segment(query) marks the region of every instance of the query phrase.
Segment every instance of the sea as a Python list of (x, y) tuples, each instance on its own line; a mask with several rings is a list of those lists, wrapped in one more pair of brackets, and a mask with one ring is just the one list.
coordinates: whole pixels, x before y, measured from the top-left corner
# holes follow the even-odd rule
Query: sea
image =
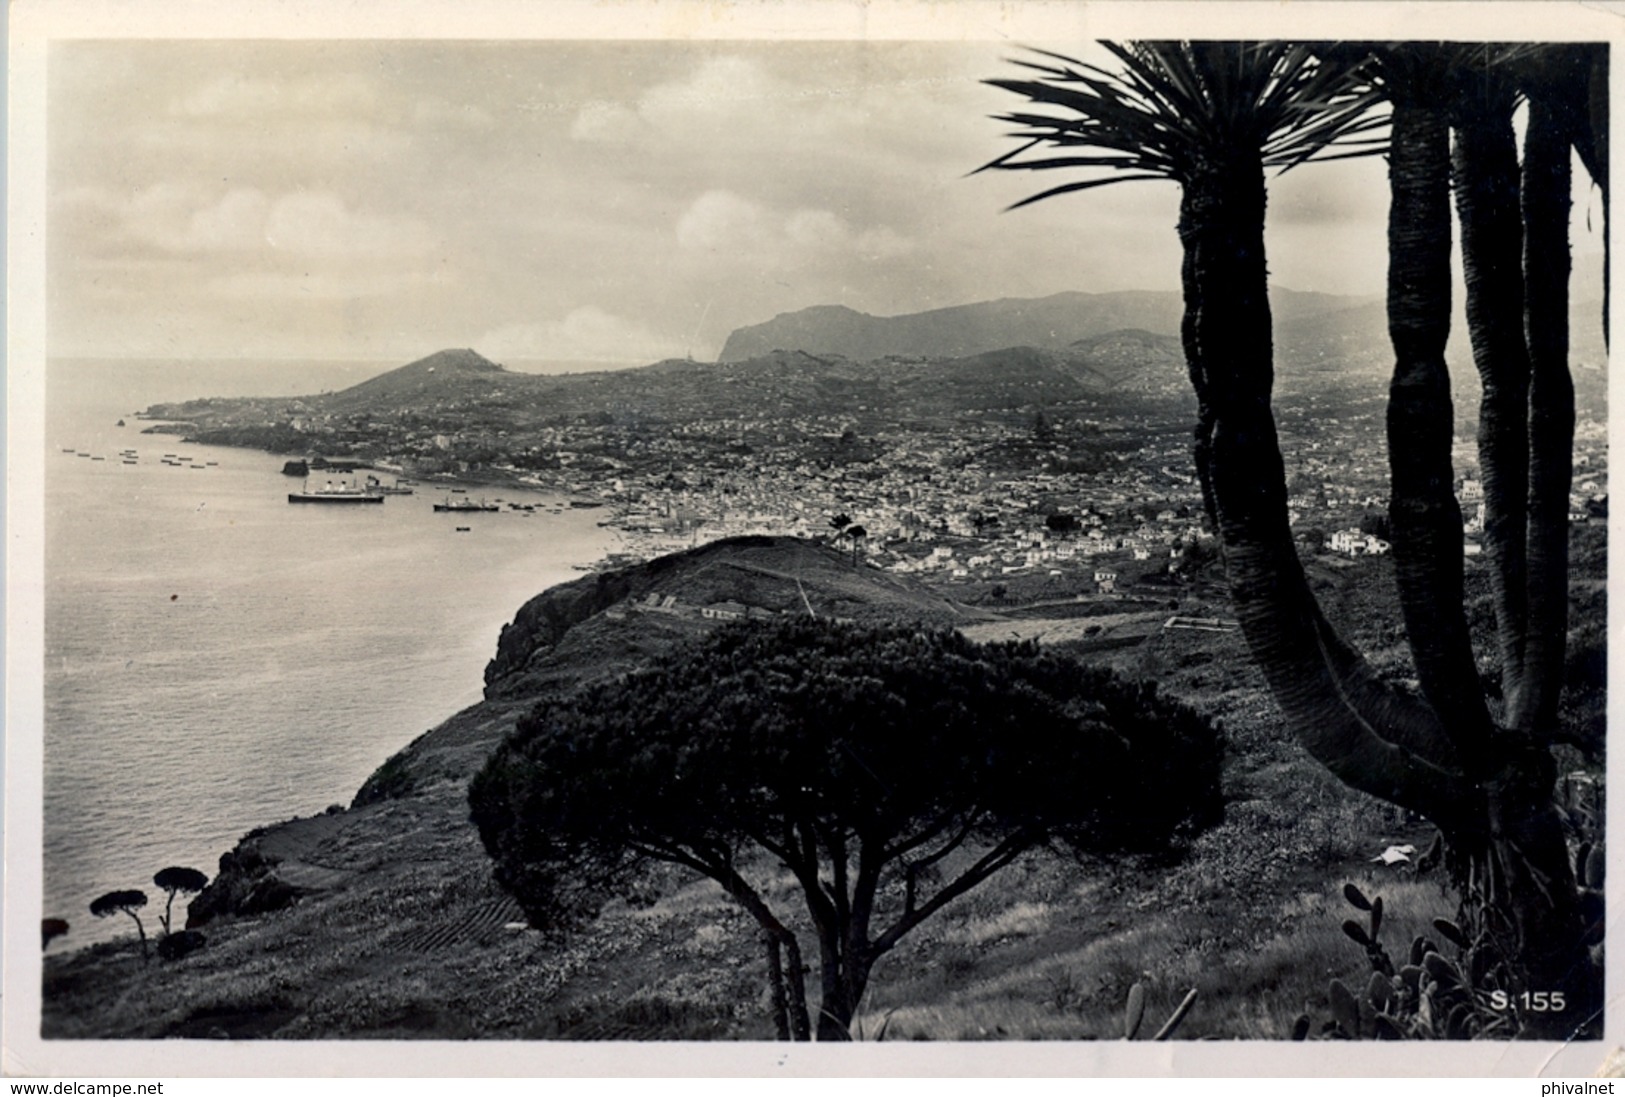
[[(482, 696), (482, 674), (503, 626), (529, 597), (572, 577), (618, 544), (600, 509), (574, 509), (554, 493), (466, 485), (467, 495), (502, 500), (500, 513), (440, 514), (431, 508), (459, 484), (427, 480), (377, 506), (290, 505), (286, 495), (302, 483), (282, 473), (285, 457), (254, 450), (184, 444), (177, 435), (147, 433), (134, 414), (158, 402), (206, 396), (299, 395), (341, 389), (392, 368), (388, 362), (50, 360), (46, 367), (45, 456), (43, 916), (69, 920), (71, 932), (53, 951), (134, 933), (128, 918), (93, 919), (89, 902), (111, 889), (143, 889), (149, 894), (149, 934), (163, 899), (151, 877), (166, 865), (194, 866), (212, 878), (220, 857), (249, 829), (347, 803), (373, 769), (415, 737)], [(535, 505), (529, 513), (507, 508), (508, 501)]]

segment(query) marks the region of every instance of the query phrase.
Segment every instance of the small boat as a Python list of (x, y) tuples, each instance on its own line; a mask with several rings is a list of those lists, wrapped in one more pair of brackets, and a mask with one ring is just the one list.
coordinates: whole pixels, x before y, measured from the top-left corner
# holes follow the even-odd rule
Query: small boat
[(69, 447), (65, 447), (61, 449), (61, 452), (66, 453), (74, 453), (76, 452), (73, 448)]
[(369, 493), (362, 488), (352, 484), (328, 482), (311, 490), (308, 483), (303, 491), (287, 493), (289, 503), (347, 504), (360, 503), (373, 503), (380, 504), (384, 502), (384, 496)]
[(471, 527), (467, 526), (459, 526), (455, 527), (455, 532), (471, 532)]
[(219, 466), (217, 461), (207, 461), (205, 466), (214, 467)]
[(121, 418), (117, 420), (116, 425), (118, 427), (125, 427), (126, 424), (124, 419)]
[(457, 513), (480, 512), (496, 512), (500, 509), (496, 504), (470, 498), (454, 499), (448, 496), (445, 502), (433, 504), (433, 509), (437, 512), (453, 512)]
[(393, 485), (386, 485), (382, 483), (375, 477), (369, 476), (364, 489), (377, 495), (413, 495), (413, 488), (404, 486), (398, 479)]
[(91, 458), (94, 461), (104, 461), (106, 457), (100, 456), (95, 456)]
[(134, 465), (138, 464), (138, 460), (131, 458), (124, 458), (122, 461), (123, 464), (128, 465)]

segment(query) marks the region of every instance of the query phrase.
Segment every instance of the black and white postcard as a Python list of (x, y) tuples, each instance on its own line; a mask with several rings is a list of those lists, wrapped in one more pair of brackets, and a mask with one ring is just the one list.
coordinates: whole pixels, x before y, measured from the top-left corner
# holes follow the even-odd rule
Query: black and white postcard
[(4, 1061), (10, 1075), (737, 1073), (1590, 1075), (1606, 1069), (1622, 1023), (1608, 967), (1609, 175), (1618, 14), (1582, 4), (689, 3), (24, 3), (10, 9)]

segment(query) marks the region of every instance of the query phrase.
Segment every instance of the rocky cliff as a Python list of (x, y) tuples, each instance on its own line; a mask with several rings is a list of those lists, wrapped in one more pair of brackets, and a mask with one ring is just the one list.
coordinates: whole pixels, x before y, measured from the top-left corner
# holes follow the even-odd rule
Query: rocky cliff
[(386, 760), (366, 781), (348, 808), (255, 830), (221, 858), (217, 876), (189, 907), (188, 926), (205, 927), (224, 918), (246, 918), (283, 910), (309, 899), (353, 887), (365, 876), (352, 866), (355, 846), (383, 842), (378, 821), (397, 812), (450, 812), (443, 825), (466, 829), (465, 785), (522, 713), (546, 693), (632, 668), (728, 620), (713, 608), (724, 602), (753, 614), (804, 613), (876, 621), (908, 620), (939, 626), (984, 620), (987, 613), (952, 604), (918, 585), (854, 563), (848, 554), (827, 545), (786, 537), (746, 536), (725, 539), (640, 564), (588, 576), (550, 588), (526, 602), (501, 632), (496, 652), (485, 671), (485, 700), (444, 721)]

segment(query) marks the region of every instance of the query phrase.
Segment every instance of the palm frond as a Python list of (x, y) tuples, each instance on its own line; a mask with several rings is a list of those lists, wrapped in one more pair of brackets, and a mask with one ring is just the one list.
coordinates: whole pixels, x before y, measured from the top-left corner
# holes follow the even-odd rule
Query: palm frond
[(1089, 180), (1060, 185), (1012, 204), (1005, 209), (1008, 211), (1024, 207), (1050, 197), (1132, 180), (1149, 179), (1166, 179), (1166, 176), (1159, 174), (1139, 174)]
[[(1081, 170), (1111, 174), (1054, 187), (1010, 207), (1017, 208), (1057, 195), (1133, 179), (1163, 177), (1185, 182), (1206, 167), (1244, 157), (1281, 172), (1311, 160), (1374, 155), (1385, 149), (1386, 116), (1375, 113), (1382, 94), (1369, 49), (1276, 42), (1101, 41), (1100, 45), (1117, 63), (1113, 70), (1050, 50), (1030, 49), (1031, 59), (1011, 59), (1029, 75), (1022, 79), (994, 78), (984, 82), (1025, 98), (1038, 111), (1015, 111), (997, 117), (1017, 128), (1008, 135), (1023, 145), (976, 170)], [(1035, 154), (1040, 145), (1068, 151), (1060, 156)]]

